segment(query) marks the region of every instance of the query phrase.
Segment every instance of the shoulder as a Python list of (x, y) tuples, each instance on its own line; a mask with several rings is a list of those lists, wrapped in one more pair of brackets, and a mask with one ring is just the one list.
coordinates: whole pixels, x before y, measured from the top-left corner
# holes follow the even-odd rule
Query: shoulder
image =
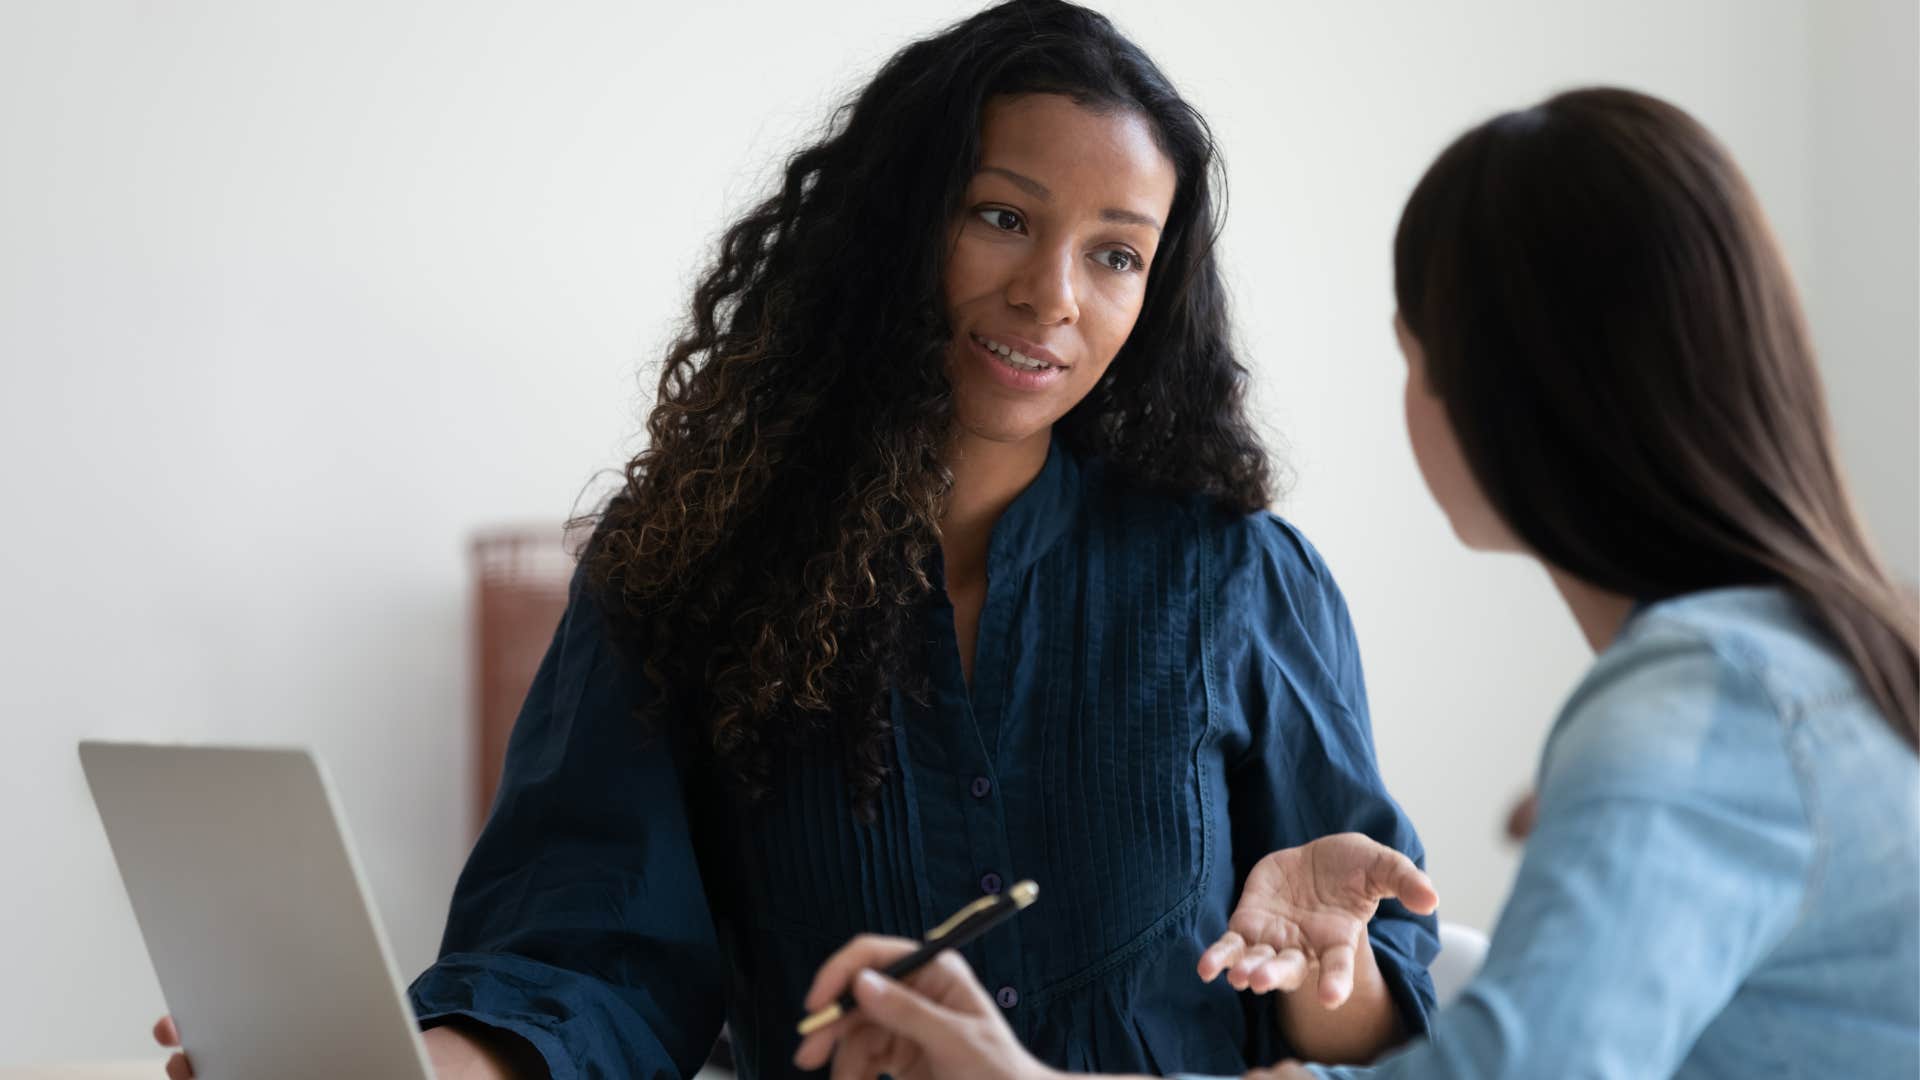
[(577, 565), (569, 584), (567, 601), (544, 664), (552, 668), (554, 708), (566, 712), (582, 707), (628, 711), (653, 697), (650, 685), (639, 671), (637, 648), (641, 627), (636, 619), (617, 616), (607, 603), (603, 590), (593, 583), (585, 565)]
[(1216, 509), (1202, 513), (1202, 543), (1213, 566), (1216, 596), (1225, 609), (1244, 612), (1253, 618), (1292, 623), (1315, 633), (1346, 632), (1347, 613), (1344, 598), (1322, 554), (1298, 527), (1273, 512), (1234, 513)]
[(1246, 511), (1225, 505), (1213, 497), (1196, 493), (1169, 493), (1140, 486), (1101, 459), (1091, 457), (1078, 464), (1085, 509), (1098, 530), (1138, 540), (1153, 536), (1182, 536), (1189, 545), (1195, 542), (1219, 573), (1241, 576), (1264, 574), (1306, 581), (1331, 581), (1320, 554), (1298, 528), (1269, 510)]
[(1788, 752), (1783, 704), (1771, 684), (1772, 657), (1795, 657), (1808, 648), (1804, 628), (1794, 629), (1771, 600), (1756, 606), (1753, 597), (1725, 596), (1750, 590), (1722, 590), (1653, 604), (1635, 615), (1574, 691), (1554, 725), (1542, 762), (1542, 797), (1614, 796), (1665, 799), (1755, 799), (1769, 792), (1794, 800), (1797, 783)]
[(1249, 653), (1290, 668), (1312, 657), (1312, 667), (1343, 679), (1358, 674), (1357, 645), (1346, 600), (1321, 553), (1297, 526), (1266, 509), (1249, 513), (1195, 505), (1193, 511), (1199, 530), (1207, 597), (1214, 608), (1217, 646), (1226, 657)]
[(1296, 583), (1332, 586), (1332, 577), (1320, 552), (1299, 528), (1276, 513), (1264, 510), (1244, 514), (1213, 507), (1208, 510), (1197, 510), (1203, 521), (1202, 530), (1221, 566), (1233, 573), (1274, 575)]
[(1322, 555), (1297, 526), (1269, 510), (1241, 511), (1200, 494), (1174, 495), (1149, 491), (1131, 484), (1096, 459), (1082, 466), (1088, 509), (1096, 530), (1132, 551), (1182, 549), (1203, 598), (1213, 606), (1216, 624), (1251, 629), (1259, 639), (1272, 637), (1277, 630), (1343, 638), (1349, 634), (1345, 601)]
[(1723, 664), (1747, 677), (1764, 690), (1776, 709), (1788, 720), (1820, 703), (1860, 695), (1863, 691), (1857, 676), (1826, 634), (1817, 628), (1802, 608), (1784, 589), (1769, 587), (1721, 588), (1677, 597), (1648, 606), (1633, 622), (1632, 629), (1643, 633), (1691, 636), (1713, 651)]

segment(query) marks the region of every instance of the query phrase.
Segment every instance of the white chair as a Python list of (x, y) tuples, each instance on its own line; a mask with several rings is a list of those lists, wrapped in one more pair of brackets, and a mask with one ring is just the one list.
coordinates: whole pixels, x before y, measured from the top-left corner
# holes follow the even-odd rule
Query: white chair
[(1435, 988), (1437, 1005), (1443, 1007), (1450, 1003), (1480, 969), (1489, 946), (1489, 940), (1485, 934), (1467, 925), (1442, 921), (1439, 925), (1440, 951), (1429, 968)]

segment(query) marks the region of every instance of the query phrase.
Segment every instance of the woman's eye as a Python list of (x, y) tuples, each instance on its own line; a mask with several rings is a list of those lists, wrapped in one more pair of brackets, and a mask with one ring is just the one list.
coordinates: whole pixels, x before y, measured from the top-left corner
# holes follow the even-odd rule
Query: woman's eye
[(1101, 260), (1108, 268), (1116, 272), (1127, 272), (1137, 269), (1140, 264), (1139, 258), (1126, 250), (1109, 250), (1100, 253)]
[(1020, 216), (1012, 211), (1001, 208), (991, 208), (979, 211), (977, 215), (990, 226), (1001, 231), (1016, 231), (1022, 227)]

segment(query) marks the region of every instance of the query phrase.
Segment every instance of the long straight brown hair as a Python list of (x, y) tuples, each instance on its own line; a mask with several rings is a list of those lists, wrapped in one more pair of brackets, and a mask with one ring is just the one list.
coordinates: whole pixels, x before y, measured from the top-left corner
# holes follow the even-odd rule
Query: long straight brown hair
[(1837, 645), (1888, 722), (1910, 747), (1920, 746), (1920, 668), (1914, 597), (1891, 580), (1866, 537), (1838, 469), (1813, 348), (1790, 275), (1749, 185), (1720, 143), (1687, 113), (1663, 101), (1622, 89), (1596, 88), (1562, 93), (1533, 108), (1496, 117), (1462, 136), (1432, 165), (1407, 203), (1395, 241), (1396, 293), (1402, 319), (1426, 352), (1428, 377), (1444, 404), (1474, 476), (1511, 529), (1544, 560), (1595, 586), (1646, 602), (1721, 585), (1783, 585)]

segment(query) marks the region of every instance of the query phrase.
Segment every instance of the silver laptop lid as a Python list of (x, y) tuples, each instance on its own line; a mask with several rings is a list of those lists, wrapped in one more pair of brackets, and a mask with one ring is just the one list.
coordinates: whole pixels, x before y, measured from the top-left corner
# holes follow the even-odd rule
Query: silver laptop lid
[(163, 992), (200, 1080), (365, 1077), (430, 1080), (431, 1073), (388, 948), (375, 917), (328, 784), (313, 758), (304, 750), (150, 745), (88, 741), (80, 743), (80, 759)]

